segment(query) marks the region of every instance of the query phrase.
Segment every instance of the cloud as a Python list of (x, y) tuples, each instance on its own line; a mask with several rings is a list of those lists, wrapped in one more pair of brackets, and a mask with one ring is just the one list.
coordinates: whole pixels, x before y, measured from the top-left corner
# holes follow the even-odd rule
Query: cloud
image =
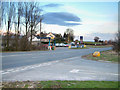
[(94, 39), (95, 36), (97, 36), (101, 39), (99, 40), (112, 40), (110, 39), (114, 40), (115, 36), (115, 33), (90, 33), (92, 34), (87, 34), (84, 36), (88, 39), (89, 38), (90, 39)]
[[(81, 21), (80, 18), (75, 15), (71, 13), (63, 12), (49, 12), (51, 13), (47, 13), (43, 15), (44, 17), (43, 22), (46, 24), (53, 24), (63, 26), (70, 26), (81, 25), (79, 22)], [(71, 21), (73, 22), (68, 22)], [(75, 22), (76, 22), (76, 23), (75, 24)]]
[(68, 5), (64, 5), (66, 6), (62, 6), (64, 7), (62, 8), (68, 12), (70, 12), (70, 13), (74, 11), (74, 13), (79, 15), (82, 16), (80, 15), (87, 17), (85, 16), (89, 17), (87, 16), (92, 17), (94, 17), (105, 18), (109, 16), (110, 15), (105, 15), (104, 13), (104, 15), (100, 13), (96, 12), (98, 13), (92, 12), (91, 14), (91, 11), (87, 10), (82, 10), (84, 9), (76, 8)]
[(63, 5), (61, 4), (56, 4), (52, 3), (50, 4), (45, 5), (42, 7), (58, 7)]

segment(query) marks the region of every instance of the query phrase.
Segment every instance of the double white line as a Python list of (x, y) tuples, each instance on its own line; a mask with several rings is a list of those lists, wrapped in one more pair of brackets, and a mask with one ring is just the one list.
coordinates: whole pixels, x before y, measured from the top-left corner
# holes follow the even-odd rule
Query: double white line
[(71, 57), (73, 58), (59, 59), (61, 60), (52, 61), (44, 63), (38, 64), (27, 66), (17, 68), (13, 69), (10, 69), (6, 70), (0, 72), (3, 74), (9, 74), (9, 73), (22, 71), (32, 69), (45, 66), (51, 65), (58, 62), (66, 60), (72, 60), (70, 59), (81, 58), (79, 57)]

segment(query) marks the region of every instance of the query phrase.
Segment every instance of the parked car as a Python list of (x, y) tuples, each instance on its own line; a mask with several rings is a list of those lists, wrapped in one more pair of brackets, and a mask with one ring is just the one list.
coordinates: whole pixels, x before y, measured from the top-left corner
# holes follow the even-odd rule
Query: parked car
[(65, 47), (68, 47), (69, 45), (70, 44), (65, 44)]
[(56, 43), (56, 47), (59, 47), (61, 45), (58, 43)]
[(65, 47), (65, 44), (64, 43), (60, 43), (60, 47)]
[(68, 44), (60, 43), (56, 43), (56, 47), (68, 47), (70, 45)]

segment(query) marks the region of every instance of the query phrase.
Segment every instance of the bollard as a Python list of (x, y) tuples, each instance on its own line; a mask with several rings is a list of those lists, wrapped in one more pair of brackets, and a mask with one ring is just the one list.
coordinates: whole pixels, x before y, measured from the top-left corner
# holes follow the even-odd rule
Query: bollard
[(86, 47), (86, 45), (83, 46)]
[(71, 48), (71, 44), (68, 48), (70, 49)]
[(99, 57), (100, 56), (100, 52), (99, 51), (95, 51), (93, 54), (93, 57)]

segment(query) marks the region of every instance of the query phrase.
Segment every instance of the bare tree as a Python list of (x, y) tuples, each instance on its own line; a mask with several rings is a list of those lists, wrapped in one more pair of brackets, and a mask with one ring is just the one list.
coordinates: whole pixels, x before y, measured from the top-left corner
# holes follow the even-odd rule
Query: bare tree
[(28, 45), (27, 46), (28, 42), (27, 44), (28, 40), (27, 42), (29, 36), (30, 38), (30, 45), (31, 47), (33, 37), (32, 36), (37, 32), (36, 29), (37, 25), (41, 22), (42, 22), (41, 13), (42, 10), (40, 8), (37, 4), (36, 2), (24, 2), (23, 9), (24, 7), (23, 12), (23, 17), (25, 18), (22, 24), (25, 26), (26, 30), (25, 33), (26, 31), (26, 49)]
[(99, 37), (95, 36), (97, 37), (94, 37), (94, 41), (97, 42), (99, 41)]
[[(41, 38), (41, 34), (42, 22), (43, 18), (40, 18), (40, 36)], [(41, 44), (41, 40), (40, 38), (40, 42)]]
[(18, 44), (20, 31), (20, 26), (22, 13), (23, 9), (22, 8), (22, 4), (23, 3), (19, 2), (17, 4), (17, 16), (16, 14), (17, 18), (17, 27), (15, 36), (17, 37), (15, 38), (16, 44), (16, 50), (18, 50), (19, 45)]
[[(5, 10), (4, 14), (5, 13), (4, 15), (6, 15), (6, 17), (4, 16), (4, 19), (5, 19), (5, 23), (7, 21), (7, 27), (9, 27), (7, 28), (7, 50), (10, 50), (10, 47), (9, 47), (9, 37), (10, 35), (9, 36), (10, 29), (13, 23), (13, 17), (15, 15), (15, 5), (14, 5), (14, 2), (9, 2), (9, 3), (7, 3), (8, 5), (7, 11)], [(6, 18), (7, 17), (7, 18)], [(7, 19), (7, 20), (6, 19)]]
[(67, 30), (66, 28), (66, 33), (68, 37), (68, 42), (69, 44), (72, 40), (73, 42), (74, 36), (74, 31), (72, 29), (68, 28)]
[(26, 26), (25, 24), (26, 28), (26, 37), (29, 32), (30, 34), (30, 45), (31, 47), (33, 37), (32, 36), (37, 32), (36, 29), (37, 25), (42, 22), (41, 14), (41, 10), (39, 6), (38, 7), (37, 3), (34, 2), (30, 3), (32, 2), (28, 3), (25, 3), (25, 22)]
[[(20, 27), (24, 25), (25, 27), (25, 35), (24, 39), (26, 39), (21, 42), (24, 42), (23, 46), (25, 47), (21, 49), (23, 50), (27, 50), (28, 46), (29, 47), (28, 43), (29, 45), (28, 37), (30, 37), (30, 44), (31, 46), (32, 42), (33, 37), (32, 36), (37, 32), (36, 29), (37, 26), (40, 22), (40, 33), (41, 31), (41, 26), (43, 17), (42, 19), (41, 16), (41, 11), (42, 11), (38, 5), (37, 4), (39, 3), (31, 2), (17, 2), (19, 3), (11, 2), (5, 2), (3, 6), (2, 7), (4, 6), (4, 8), (2, 8), (4, 12), (5, 13), (2, 13), (1, 21), (3, 21), (7, 28), (7, 37), (6, 35), (7, 39), (6, 40), (7, 44), (6, 47), (7, 45), (7, 50), (11, 49), (10, 48), (9, 45), (10, 39), (9, 35), (10, 37), (10, 29), (13, 25), (14, 22), (15, 28), (15, 33), (16, 31), (15, 38), (15, 43), (16, 49), (17, 51), (19, 47), (22, 47), (20, 46), (19, 45), (19, 39)], [(22, 33), (24, 31), (23, 29)], [(8, 6), (10, 7), (5, 7)], [(29, 36), (28, 34), (29, 32)]]
[(0, 2), (0, 27), (1, 29), (2, 19), (2, 2)]
[(120, 53), (120, 31), (119, 31), (116, 33), (115, 42), (113, 46), (113, 49), (117, 52), (118, 52), (119, 55)]

